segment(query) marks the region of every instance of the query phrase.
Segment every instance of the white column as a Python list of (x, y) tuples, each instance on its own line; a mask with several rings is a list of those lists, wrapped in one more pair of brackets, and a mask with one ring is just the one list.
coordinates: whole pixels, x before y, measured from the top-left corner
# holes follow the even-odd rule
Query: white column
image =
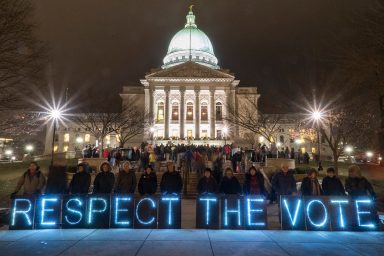
[(180, 111), (179, 109), (180, 115), (179, 113), (180, 121), (180, 138), (183, 139), (185, 138), (185, 88), (183, 87), (181, 88), (180, 89)]
[(149, 122), (151, 126), (153, 126), (154, 120), (154, 90), (153, 88), (149, 88)]
[(195, 139), (200, 139), (200, 89), (195, 89)]
[(164, 127), (165, 133), (164, 135), (165, 139), (169, 139), (169, 120), (170, 122), (169, 113), (169, 108), (170, 108), (169, 104), (169, 100), (170, 88), (168, 87), (167, 86), (164, 90), (166, 95), (165, 100), (165, 114)]
[(216, 119), (215, 114), (215, 99), (214, 95), (215, 93), (215, 89), (211, 88), (210, 91), (210, 137), (211, 139), (215, 138), (215, 123)]

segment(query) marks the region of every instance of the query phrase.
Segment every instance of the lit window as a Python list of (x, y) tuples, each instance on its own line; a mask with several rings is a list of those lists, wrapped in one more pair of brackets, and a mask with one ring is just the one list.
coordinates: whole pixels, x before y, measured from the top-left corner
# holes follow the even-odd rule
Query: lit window
[(179, 120), (179, 108), (178, 103), (174, 102), (172, 105), (172, 120), (175, 121)]
[(110, 135), (106, 135), (105, 140), (107, 145), (110, 145)]
[(304, 153), (306, 152), (306, 148), (304, 147), (301, 148), (301, 153), (305, 154)]
[(63, 148), (63, 152), (67, 152), (68, 150), (68, 146), (64, 146)]
[(316, 153), (316, 148), (312, 147), (312, 148), (311, 152), (314, 153)]
[(90, 134), (85, 134), (85, 138), (84, 141), (86, 142), (90, 142)]
[(163, 102), (159, 102), (158, 105), (157, 117), (157, 121), (163, 121), (164, 119), (164, 104)]
[(208, 108), (207, 103), (202, 103), (201, 110), (201, 117), (200, 117), (202, 121), (207, 121), (208, 119)]
[(64, 134), (64, 142), (69, 142), (69, 133), (65, 133), (67, 134)]
[(186, 120), (193, 120), (193, 104), (190, 102), (188, 102), (187, 105), (187, 111)]
[(221, 121), (222, 119), (222, 104), (219, 102), (217, 102), (216, 105), (216, 120)]
[(56, 144), (54, 147), (54, 152), (57, 152), (58, 148), (58, 146)]
[(187, 136), (190, 140), (192, 137), (192, 130), (187, 130)]
[(203, 138), (207, 138), (208, 137), (207, 134), (207, 130), (202, 130), (202, 135), (201, 133), (202, 137)]
[(172, 132), (172, 137), (177, 138), (179, 135), (179, 131), (177, 129), (173, 129)]

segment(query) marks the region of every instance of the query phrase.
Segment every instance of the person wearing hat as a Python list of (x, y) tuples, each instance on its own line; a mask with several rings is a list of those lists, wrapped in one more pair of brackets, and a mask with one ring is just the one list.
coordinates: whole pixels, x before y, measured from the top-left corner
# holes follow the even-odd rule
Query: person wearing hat
[(99, 193), (100, 194), (108, 194), (112, 193), (115, 181), (115, 177), (112, 171), (111, 165), (107, 162), (103, 162), (100, 167), (100, 171), (97, 175), (94, 181), (93, 193), (95, 194)]
[(216, 193), (217, 191), (217, 187), (218, 187), (215, 179), (212, 175), (211, 169), (210, 168), (206, 168), (204, 172), (204, 176), (200, 179), (197, 186), (197, 190), (199, 194), (208, 193)]
[(115, 189), (115, 193), (123, 193), (121, 194), (128, 193), (134, 193), (136, 186), (136, 177), (135, 172), (131, 167), (131, 163), (127, 161), (123, 163), (123, 168), (119, 171), (118, 175)]
[(145, 170), (146, 171), (142, 174), (138, 184), (138, 190), (141, 195), (147, 195), (145, 194), (151, 195), (156, 193), (157, 187), (157, 178), (156, 174), (153, 170), (152, 166), (149, 165)]
[(329, 167), (328, 169), (327, 167), (327, 176), (323, 179), (322, 184), (322, 188), (325, 196), (344, 196), (346, 195), (345, 190), (341, 181), (337, 175), (335, 174), (335, 170), (333, 167)]
[(171, 169), (169, 165), (167, 166), (167, 170), (163, 175), (161, 180), (160, 187), (161, 193), (166, 194), (178, 194), (181, 192), (182, 186), (182, 179), (180, 175), (180, 173), (175, 171), (175, 166), (171, 167)]
[(323, 194), (323, 191), (321, 187), (317, 178), (317, 173), (316, 169), (312, 168), (311, 168), (308, 173), (307, 177), (303, 178), (301, 186), (301, 194), (304, 196), (319, 196)]
[(91, 176), (86, 170), (86, 165), (83, 163), (79, 163), (77, 169), (77, 173), (73, 175), (72, 179), (69, 186), (69, 194), (86, 194), (88, 193), (91, 181)]

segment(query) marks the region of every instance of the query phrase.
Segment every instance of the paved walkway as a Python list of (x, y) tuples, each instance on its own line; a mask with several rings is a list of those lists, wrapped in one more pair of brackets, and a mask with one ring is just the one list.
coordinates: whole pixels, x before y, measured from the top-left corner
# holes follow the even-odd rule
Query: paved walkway
[(293, 255), (297, 256), (302, 255), (308, 256), (321, 255), (346, 255), (350, 256), (357, 255), (384, 255), (384, 232), (371, 232), (367, 233), (357, 232), (319, 232), (275, 231), (195, 230), (188, 229), (178, 230), (166, 230), (110, 229), (105, 230), (85, 229), (76, 230), (58, 230), (0, 231), (0, 255), (25, 255), (120, 255), (181, 256), (196, 255), (200, 256), (209, 255)]

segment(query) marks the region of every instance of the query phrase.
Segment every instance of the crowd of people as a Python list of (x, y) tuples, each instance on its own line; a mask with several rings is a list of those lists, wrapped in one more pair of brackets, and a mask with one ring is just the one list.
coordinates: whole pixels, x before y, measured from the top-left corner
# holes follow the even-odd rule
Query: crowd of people
[[(361, 171), (359, 166), (353, 165), (349, 167), (349, 176), (346, 178), (344, 187), (340, 178), (336, 176), (334, 168), (331, 167), (327, 169), (327, 176), (323, 178), (321, 184), (318, 179), (318, 174), (315, 169), (311, 169), (301, 183), (300, 189), (297, 189), (297, 184), (293, 173), (286, 164), (282, 164), (281, 169), (277, 171), (271, 178), (272, 190), (268, 192), (265, 186), (265, 176), (260, 169), (253, 166), (246, 172), (244, 182), (242, 186), (233, 171), (230, 167), (226, 168), (223, 177), (215, 176), (210, 168), (204, 168), (203, 175), (199, 180), (197, 186), (197, 191), (199, 194), (210, 193), (216, 193), (228, 195), (261, 195), (273, 202), (283, 195), (323, 196), (341, 196), (348, 195), (352, 197), (369, 196), (376, 199), (376, 195), (371, 184), (366, 178), (361, 175)], [(138, 184), (136, 180), (136, 174), (130, 162), (126, 161), (121, 166), (121, 168), (116, 175), (112, 171), (112, 165), (108, 162), (103, 162), (101, 165), (93, 183), (93, 189), (90, 189), (91, 185), (91, 174), (87, 172), (84, 163), (80, 163), (76, 174), (74, 174), (67, 190), (62, 192), (72, 194), (85, 194), (90, 193), (99, 194), (122, 193), (135, 193), (136, 188), (141, 195), (152, 195), (156, 193), (158, 185), (156, 172), (149, 164), (141, 175)], [(46, 183), (46, 179), (36, 162), (31, 162), (28, 169), (20, 178), (14, 191), (11, 196), (15, 196), (23, 186), (24, 191), (24, 195), (38, 195), (43, 193)], [(183, 186), (183, 182), (180, 172), (176, 170), (176, 165), (168, 165), (167, 171), (162, 174), (160, 185), (160, 192), (164, 194), (180, 194)]]

